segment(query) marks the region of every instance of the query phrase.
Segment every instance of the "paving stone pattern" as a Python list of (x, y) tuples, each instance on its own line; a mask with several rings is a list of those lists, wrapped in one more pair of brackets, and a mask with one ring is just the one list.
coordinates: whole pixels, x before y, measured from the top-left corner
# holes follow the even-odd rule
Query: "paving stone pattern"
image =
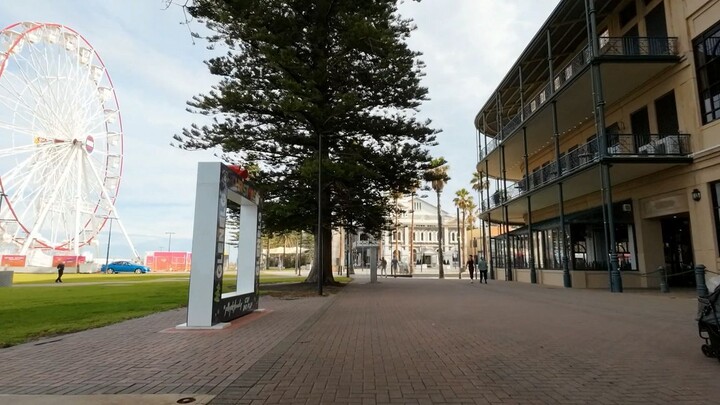
[(346, 404), (657, 404), (704, 404), (717, 402), (720, 397), (720, 362), (703, 357), (694, 319), (697, 300), (682, 295), (614, 294), (604, 291), (555, 289), (515, 283), (472, 284), (455, 280), (382, 280), (380, 285), (350, 285), (327, 310), (306, 321), (305, 325), (272, 350), (211, 401), (213, 405), (266, 403), (271, 404), (339, 403)]
[(112, 394), (164, 394), (177, 393), (214, 394), (218, 393), (310, 316), (334, 297), (316, 297), (297, 300), (282, 300), (262, 296), (259, 306), (273, 311), (247, 324), (218, 331), (189, 331), (173, 332), (166, 330), (186, 321), (185, 309), (161, 313), (105, 327), (48, 339), (0, 350), (0, 394), (71, 395)]
[(706, 404), (720, 401), (720, 361), (703, 357), (694, 317), (698, 302), (692, 296), (673, 294), (659, 295), (541, 287), (534, 285), (492, 281), (486, 285), (470, 284), (467, 280), (383, 279), (374, 285), (361, 278), (336, 296), (286, 301), (263, 297), (260, 306), (274, 311), (245, 324), (218, 332), (165, 333), (161, 332), (184, 321), (184, 310), (172, 311), (89, 331), (0, 350), (0, 394), (216, 394), (211, 404), (433, 404)]

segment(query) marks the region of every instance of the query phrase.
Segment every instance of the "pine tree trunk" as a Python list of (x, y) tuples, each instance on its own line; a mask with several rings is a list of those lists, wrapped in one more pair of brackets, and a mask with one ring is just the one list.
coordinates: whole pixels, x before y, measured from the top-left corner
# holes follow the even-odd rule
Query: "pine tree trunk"
[(310, 272), (305, 281), (307, 283), (318, 283), (318, 252), (322, 252), (322, 265), (323, 285), (335, 283), (332, 271), (332, 241), (331, 218), (329, 209), (330, 203), (330, 198), (328, 194), (324, 193), (321, 199), (321, 212), (322, 216), (321, 221), (321, 237), (318, 237), (318, 230), (315, 228), (315, 258)]

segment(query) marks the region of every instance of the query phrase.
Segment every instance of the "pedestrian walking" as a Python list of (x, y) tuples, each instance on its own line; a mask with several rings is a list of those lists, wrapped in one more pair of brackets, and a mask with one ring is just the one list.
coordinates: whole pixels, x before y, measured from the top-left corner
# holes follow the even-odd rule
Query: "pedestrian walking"
[(62, 283), (62, 279), (61, 279), (63, 275), (65, 266), (63, 262), (60, 262), (57, 266), (58, 277), (57, 278), (55, 281), (55, 283)]
[(479, 274), (479, 282), (482, 283), (484, 279), (484, 283), (487, 284), (487, 275), (488, 271), (487, 264), (484, 258), (483, 256), (479, 257), (477, 265), (477, 269)]
[(472, 255), (469, 255), (466, 264), (466, 266), (472, 283), (474, 282), (475, 264), (474, 260)]
[(393, 257), (391, 261), (391, 275), (395, 275), (398, 267), (398, 261), (396, 257)]
[(385, 258), (383, 257), (381, 260), (380, 266), (381, 274), (382, 275), (386, 276), (386, 272), (387, 262)]

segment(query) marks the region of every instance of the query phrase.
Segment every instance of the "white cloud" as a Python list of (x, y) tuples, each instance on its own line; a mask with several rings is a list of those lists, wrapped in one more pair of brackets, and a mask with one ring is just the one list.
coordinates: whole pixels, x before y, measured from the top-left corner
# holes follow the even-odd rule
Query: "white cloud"
[(527, 1), (517, 0), (460, 0), (450, 1), (426, 0), (419, 3), (406, 1), (400, 9), (401, 16), (412, 18), (418, 27), (409, 40), (410, 47), (423, 53), (422, 59), (426, 64), (426, 76), (423, 80), (423, 85), (429, 88), (430, 101), (423, 105), (420, 116), (433, 120), (433, 127), (444, 130), (438, 137), (439, 145), (431, 150), (434, 156), (444, 156), (449, 162), (451, 180), (443, 191), (442, 206), (451, 207), (455, 191), (461, 188), (470, 189), (469, 183), (476, 164), (476, 133), (473, 123), (473, 119), (558, 2), (558, 0)]

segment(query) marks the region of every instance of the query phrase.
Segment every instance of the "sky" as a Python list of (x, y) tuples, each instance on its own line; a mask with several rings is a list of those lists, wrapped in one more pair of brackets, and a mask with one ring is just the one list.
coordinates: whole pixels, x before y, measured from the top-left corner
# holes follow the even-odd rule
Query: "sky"
[[(35, 0), (9, 1), (0, 1), (0, 23), (3, 27), (22, 21), (57, 23), (70, 27), (85, 37), (101, 57), (112, 79), (119, 103), (124, 133), (124, 166), (116, 207), (121, 221), (140, 256), (155, 250), (191, 251), (197, 165), (201, 161), (220, 161), (209, 151), (184, 151), (170, 146), (173, 136), (192, 124), (202, 122), (202, 117), (186, 112), (186, 101), (196, 94), (206, 93), (217, 80), (211, 76), (203, 62), (223, 50), (209, 51), (202, 39), (192, 39), (181, 8), (175, 6), (165, 9), (163, 0)], [(426, 64), (422, 85), (428, 87), (430, 100), (422, 106), (418, 117), (432, 120), (432, 126), (443, 131), (438, 136), (438, 145), (430, 149), (433, 156), (444, 156), (449, 163), (451, 179), (443, 192), (441, 206), (452, 211), (452, 197), (461, 188), (471, 189), (469, 183), (476, 164), (476, 133), (473, 123), (474, 117), (560, 0), (424, 0), (420, 2), (405, 0), (400, 6), (401, 16), (413, 19), (418, 27), (408, 42), (411, 49), (424, 53), (421, 58)], [(116, 225), (111, 236), (111, 258), (131, 257), (128, 244)], [(96, 257), (105, 256), (108, 233), (102, 230), (97, 248), (83, 251)], [(196, 21), (189, 27), (196, 31), (205, 28)], [(434, 195), (425, 199), (434, 204)]]

